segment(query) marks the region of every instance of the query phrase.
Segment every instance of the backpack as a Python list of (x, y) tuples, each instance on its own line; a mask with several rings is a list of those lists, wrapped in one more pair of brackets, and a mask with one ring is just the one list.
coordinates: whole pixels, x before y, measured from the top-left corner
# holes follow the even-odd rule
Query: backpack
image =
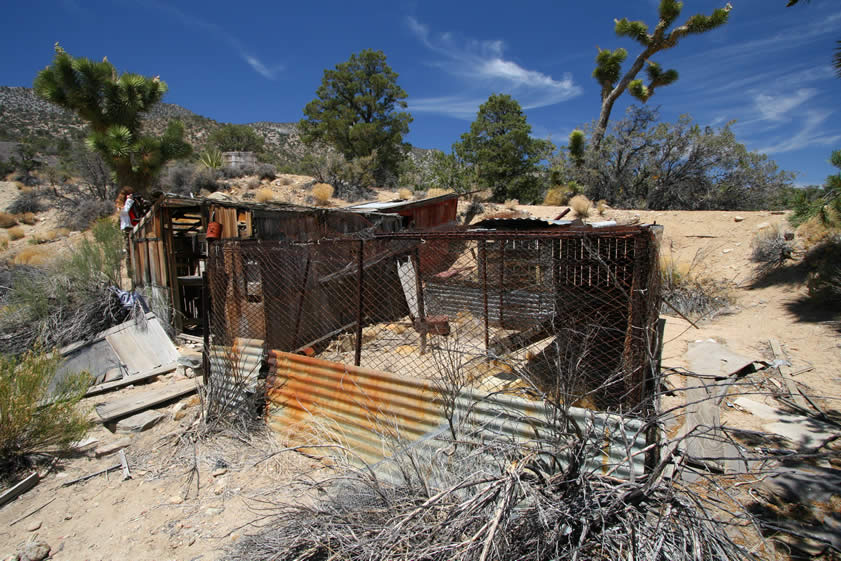
[(140, 221), (140, 220), (145, 214), (147, 210), (147, 205), (140, 195), (135, 195), (133, 203), (129, 210), (129, 217), (132, 227), (136, 226)]

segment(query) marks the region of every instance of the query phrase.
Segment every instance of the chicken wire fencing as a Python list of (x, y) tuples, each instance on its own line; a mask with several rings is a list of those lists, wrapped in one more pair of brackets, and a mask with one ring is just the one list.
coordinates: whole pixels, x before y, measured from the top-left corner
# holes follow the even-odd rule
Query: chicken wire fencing
[[(648, 410), (652, 405), (659, 301), (658, 240), (655, 227), (639, 226), (536, 232), (488, 231), (403, 233), (305, 243), (224, 240), (211, 243), (208, 262), (210, 362), (220, 364), (210, 383), (226, 394), (256, 387), (255, 349), (287, 351), (375, 370), (420, 377), (447, 384), (477, 387), (491, 391), (514, 386), (554, 396), (563, 402), (595, 409), (627, 412)], [(237, 383), (231, 382), (230, 370), (236, 371)], [(248, 363), (247, 373), (237, 364)]]

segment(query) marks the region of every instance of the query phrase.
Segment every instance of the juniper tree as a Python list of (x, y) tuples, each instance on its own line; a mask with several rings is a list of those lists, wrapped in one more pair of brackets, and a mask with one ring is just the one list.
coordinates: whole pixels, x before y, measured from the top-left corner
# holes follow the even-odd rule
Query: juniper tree
[(348, 61), (336, 65), (335, 69), (324, 71), (322, 82), (316, 91), (317, 97), (303, 108), (305, 117), (299, 124), (302, 140), (307, 144), (322, 143), (333, 147), (349, 161), (370, 156), (376, 152), (375, 176), (378, 181), (389, 182), (397, 177), (398, 165), (407, 147), (403, 142), (403, 136), (408, 133), (412, 117), (405, 111), (407, 94), (397, 83), (398, 74), (387, 64), (384, 52), (367, 49), (358, 54), (352, 54)]
[(471, 124), (470, 131), (461, 135), (461, 141), (452, 146), (457, 156), (474, 167), (479, 188), (488, 188), (492, 190), (494, 200), (518, 199), (522, 201), (533, 201), (538, 197), (540, 188), (539, 163), (548, 156), (552, 149), (551, 143), (545, 140), (536, 139), (531, 136), (531, 128), (518, 102), (508, 95), (494, 93), (479, 109), (476, 120)]
[(90, 131), (86, 140), (88, 147), (98, 152), (112, 171), (117, 184), (131, 187), (140, 192), (148, 190), (166, 162), (188, 156), (192, 147), (183, 140), (184, 127), (180, 121), (171, 121), (162, 136), (143, 134), (141, 117), (155, 104), (160, 102), (168, 86), (157, 77), (151, 78), (131, 73), (118, 74), (115, 67), (105, 58), (99, 63), (86, 58), (73, 58), (56, 42), (54, 62), (38, 74), (34, 82), (34, 90), (40, 97), (74, 112), (88, 124)]
[(260, 152), (263, 148), (263, 139), (255, 132), (253, 128), (247, 125), (228, 124), (221, 127), (212, 133), (209, 138), (209, 143), (215, 146), (222, 152), (240, 151), (247, 152)]
[[(644, 103), (661, 87), (674, 83), (678, 78), (678, 72), (673, 69), (665, 70), (650, 58), (658, 52), (672, 48), (686, 35), (705, 33), (726, 23), (732, 6), (728, 3), (725, 7), (713, 11), (711, 15), (696, 14), (688, 18), (684, 24), (669, 30), (680, 15), (684, 3), (673, 0), (661, 0), (658, 9), (659, 19), (653, 31), (642, 21), (629, 21), (626, 17), (615, 21), (615, 31), (618, 36), (631, 38), (640, 44), (643, 48), (628, 70), (622, 75), (622, 64), (629, 54), (625, 48), (599, 50), (593, 75), (601, 87), (601, 110), (592, 138), (592, 144), (597, 149), (600, 145), (606, 129), (614, 103), (627, 90), (635, 97)], [(636, 77), (646, 65), (647, 82)]]

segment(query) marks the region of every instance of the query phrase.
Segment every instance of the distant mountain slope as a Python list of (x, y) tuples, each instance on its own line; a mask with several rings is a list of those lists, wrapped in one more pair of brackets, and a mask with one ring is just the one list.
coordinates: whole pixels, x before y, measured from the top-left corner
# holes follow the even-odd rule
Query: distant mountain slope
[[(0, 141), (13, 142), (37, 138), (43, 139), (77, 141), (86, 136), (86, 126), (76, 115), (42, 99), (35, 94), (32, 88), (0, 86)], [(144, 127), (148, 133), (161, 134), (171, 119), (179, 119), (184, 123), (186, 139), (198, 150), (203, 148), (210, 134), (224, 124), (197, 114), (176, 104), (160, 103), (152, 107), (144, 121)], [(300, 141), (297, 132), (297, 123), (260, 121), (248, 124), (264, 139), (266, 150), (280, 157), (299, 157), (309, 151)], [(417, 163), (424, 163), (434, 151), (413, 148), (409, 156)]]

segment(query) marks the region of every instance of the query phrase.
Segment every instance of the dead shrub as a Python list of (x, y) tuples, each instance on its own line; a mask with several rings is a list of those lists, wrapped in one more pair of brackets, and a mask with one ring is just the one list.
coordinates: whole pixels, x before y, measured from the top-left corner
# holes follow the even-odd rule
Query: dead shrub
[(504, 202), (504, 207), (509, 210), (516, 210), (516, 208), (519, 204), (519, 201), (516, 199), (509, 199)]
[(730, 306), (731, 298), (727, 285), (711, 278), (704, 273), (700, 265), (703, 258), (703, 253), (699, 251), (690, 263), (678, 262), (670, 255), (661, 255), (660, 265), (661, 292), (664, 303), (661, 309), (661, 313), (671, 313), (676, 310), (687, 317), (709, 319)]
[(25, 237), (25, 233), (22, 227), (19, 226), (15, 226), (8, 229), (7, 231), (10, 238), (13, 241), (24, 238)]
[(406, 188), (403, 188), (399, 189), (398, 194), (399, 199), (404, 200), (408, 200), (412, 198), (412, 192), (410, 189)]
[(245, 187), (251, 190), (256, 189), (261, 186), (261, 181), (258, 177), (255, 176), (247, 178), (245, 182)]
[(275, 195), (273, 191), (269, 188), (260, 188), (256, 193), (254, 197), (257, 203), (263, 203), (270, 202), (275, 199)]
[(569, 200), (569, 205), (577, 216), (581, 218), (585, 218), (589, 216), (592, 208), (592, 203), (585, 195), (576, 195)]
[(761, 270), (766, 270), (781, 266), (789, 260), (793, 258), (794, 249), (793, 235), (788, 236), (791, 240), (787, 238), (787, 233), (779, 224), (769, 228), (765, 228), (757, 232), (754, 237), (751, 244), (752, 248), (751, 260), (757, 264)]
[(17, 225), (18, 223), (17, 219), (11, 214), (4, 212), (0, 212), (0, 228), (5, 228), (7, 229)]
[(811, 248), (803, 259), (803, 264), (809, 271), (807, 286), (811, 296), (838, 306), (841, 299), (841, 233), (826, 238), (820, 243)]
[(317, 204), (323, 205), (327, 205), (334, 192), (334, 189), (332, 185), (325, 183), (316, 183), (311, 189), (311, 193)]
[(26, 190), (22, 190), (6, 210), (11, 214), (35, 213), (45, 210), (39, 193), (33, 189), (28, 189)]
[(293, 184), (295, 180), (291, 177), (287, 176), (280, 177), (280, 181), (281, 185), (288, 186)]

